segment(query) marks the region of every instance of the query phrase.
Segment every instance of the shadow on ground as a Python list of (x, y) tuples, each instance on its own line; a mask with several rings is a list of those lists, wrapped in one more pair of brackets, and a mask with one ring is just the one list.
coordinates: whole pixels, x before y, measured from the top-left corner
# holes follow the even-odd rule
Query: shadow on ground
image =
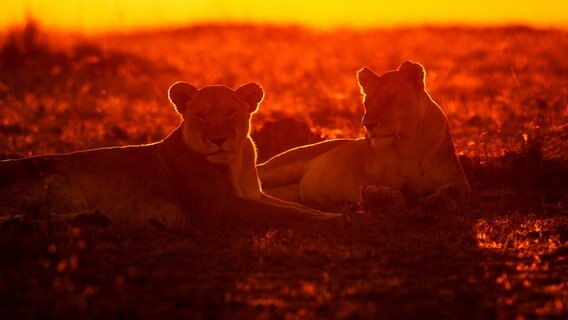
[(153, 227), (135, 228), (96, 221), (60, 222), (3, 222), (0, 234), (0, 313), (5, 318), (37, 317), (46, 318), (90, 318), (113, 317), (146, 318), (168, 317), (249, 319), (254, 318), (387, 318), (464, 318), (479, 319), (529, 317), (564, 317), (568, 302), (567, 273), (568, 217), (565, 206), (567, 191), (564, 183), (567, 172), (563, 163), (544, 163), (537, 166), (521, 162), (515, 164), (473, 167), (465, 163), (468, 178), (476, 190), (469, 208), (458, 214), (424, 212), (417, 208), (398, 208), (365, 215), (352, 215), (345, 222), (324, 226), (302, 226), (292, 229), (242, 225), (229, 221), (220, 221), (218, 226), (183, 235), (175, 234)]

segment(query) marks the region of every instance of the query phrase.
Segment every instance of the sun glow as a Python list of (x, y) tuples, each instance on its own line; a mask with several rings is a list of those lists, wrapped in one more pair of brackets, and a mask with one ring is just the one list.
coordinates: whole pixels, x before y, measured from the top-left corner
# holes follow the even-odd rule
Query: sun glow
[(0, 2), (0, 28), (23, 24), (30, 16), (48, 28), (87, 32), (100, 32), (186, 25), (196, 23), (219, 22), (242, 22), (284, 24), (297, 24), (320, 28), (348, 27), (359, 28), (387, 26), (429, 24), (526, 24), (545, 27), (549, 26), (564, 27), (568, 26), (568, 2), (561, 0), (538, 1), (518, 0), (461, 2), (438, 0), (423, 1), (413, 0), (398, 3), (387, 1), (354, 0), (348, 1), (332, 1), (276, 0), (272, 1), (250, 0), (169, 0), (165, 1), (153, 0), (102, 0), (98, 1), (46, 0), (16, 0)]

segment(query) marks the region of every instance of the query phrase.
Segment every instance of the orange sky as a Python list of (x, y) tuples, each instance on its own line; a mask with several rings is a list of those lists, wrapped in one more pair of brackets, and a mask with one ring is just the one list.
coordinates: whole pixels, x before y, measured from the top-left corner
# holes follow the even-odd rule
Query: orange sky
[(0, 28), (5, 29), (10, 26), (22, 24), (30, 14), (46, 28), (63, 29), (92, 33), (110, 31), (120, 29), (131, 30), (139, 28), (174, 26), (203, 22), (261, 22), (302, 24), (314, 27), (355, 27), (413, 25), (425, 23), (432, 24), (458, 23), (473, 24), (503, 24), (514, 23), (545, 27), (551, 26), (568, 28), (568, 0), (487, 0), (463, 1), (431, 0), (427, 1), (363, 0), (336, 1), (308, 0), (50, 0), (10, 0), (0, 2)]

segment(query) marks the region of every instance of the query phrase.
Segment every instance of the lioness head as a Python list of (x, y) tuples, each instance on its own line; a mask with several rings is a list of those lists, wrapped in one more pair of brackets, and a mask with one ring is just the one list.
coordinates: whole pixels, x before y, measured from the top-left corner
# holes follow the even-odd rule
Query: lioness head
[(360, 70), (357, 75), (361, 91), (364, 97), (365, 112), (363, 123), (366, 130), (366, 138), (374, 148), (389, 144), (395, 139), (404, 136), (411, 135), (413, 130), (419, 125), (424, 116), (427, 105), (427, 95), (425, 91), (425, 70), (420, 64), (406, 60), (397, 70), (387, 72), (379, 76), (371, 70), (365, 67)]
[(183, 139), (189, 148), (195, 152), (205, 155), (209, 162), (217, 164), (226, 164), (237, 154), (241, 152), (242, 145), (249, 135), (251, 114), (255, 112), (264, 95), (263, 89), (256, 83), (246, 84), (235, 90), (221, 85), (213, 85), (198, 89), (187, 82), (176, 82), (169, 88), (169, 98), (184, 121), (183, 128)]

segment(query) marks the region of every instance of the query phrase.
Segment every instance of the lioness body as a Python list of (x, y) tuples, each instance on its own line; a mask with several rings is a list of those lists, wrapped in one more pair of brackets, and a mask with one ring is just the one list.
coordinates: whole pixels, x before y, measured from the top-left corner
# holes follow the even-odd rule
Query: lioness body
[(253, 143), (249, 136), (250, 124), (250, 114), (255, 111), (263, 95), (262, 89), (256, 84), (245, 85), (235, 91), (223, 86), (210, 86), (199, 90), (186, 83), (176, 83), (170, 89), (170, 99), (185, 121), (175, 131), (162, 141), (147, 145), (96, 149), (61, 155), (38, 156), (24, 159), (0, 161), (0, 214), (4, 216), (21, 215), (36, 217), (78, 213), (91, 210), (98, 210), (117, 220), (145, 222), (152, 218), (174, 228), (188, 228), (195, 220), (210, 221), (235, 217), (249, 221), (260, 220), (284, 222), (300, 219), (324, 220), (338, 216), (318, 213), (313, 210), (266, 196), (260, 188), (255, 165), (256, 155)]
[(336, 209), (348, 202), (363, 205), (369, 193), (394, 193), (399, 192), (410, 198), (417, 198), (427, 206), (454, 210), (468, 199), (470, 190), (455, 152), (446, 116), (424, 89), (424, 72), (420, 65), (406, 61), (399, 70), (388, 72), (379, 77), (367, 68), (359, 72), (359, 80), (365, 99), (366, 114), (363, 122), (367, 132), (365, 139), (348, 139), (332, 140), (293, 149), (276, 156), (258, 167), (260, 177), (266, 192), (275, 196), (323, 209)]
[[(196, 177), (194, 171), (187, 168), (204, 167), (205, 162), (196, 155), (188, 153), (180, 156), (181, 141), (178, 131), (163, 141), (152, 145), (107, 148), (84, 151), (61, 155), (38, 156), (19, 160), (9, 160), (0, 162), (0, 205), (3, 214), (12, 214), (43, 218), (48, 215), (65, 214), (96, 210), (109, 214), (113, 219), (122, 220), (146, 221), (153, 217), (168, 225), (186, 227), (191, 221), (191, 217), (184, 207), (197, 209), (200, 200), (210, 193), (221, 194), (228, 192), (230, 185), (222, 182), (220, 169), (208, 165), (209, 172), (200, 171), (201, 177)], [(170, 181), (166, 167), (184, 176), (188, 183), (176, 186), (176, 181)], [(184, 164), (177, 157), (184, 158)]]

